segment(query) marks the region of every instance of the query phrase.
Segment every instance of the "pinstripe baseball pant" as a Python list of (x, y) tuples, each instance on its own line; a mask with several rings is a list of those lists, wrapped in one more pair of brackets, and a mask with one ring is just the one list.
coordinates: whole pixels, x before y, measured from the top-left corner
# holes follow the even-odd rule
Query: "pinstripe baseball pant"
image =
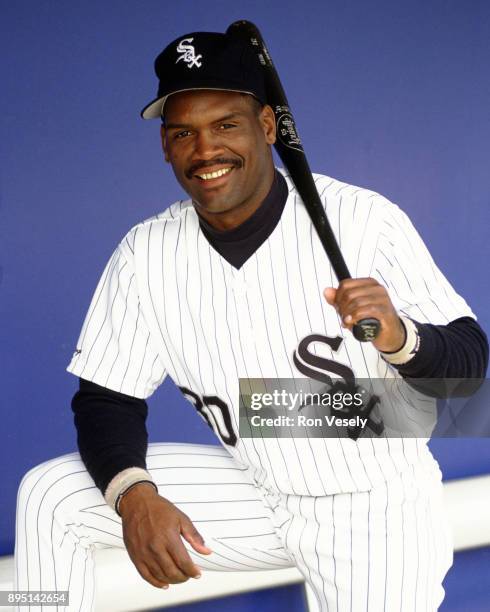
[[(435, 463), (422, 463), (411, 466), (383, 486), (365, 492), (345, 493), (322, 497), (296, 496), (260, 489), (250, 480), (246, 469), (238, 465), (225, 449), (217, 446), (182, 444), (150, 444), (148, 452), (148, 467), (162, 495), (173, 502), (190, 517), (214, 553), (202, 557), (188, 547), (193, 560), (205, 570), (271, 570), (296, 565), (314, 590), (322, 611), (351, 612), (379, 611), (428, 612), (437, 609), (444, 595), (441, 583), (452, 562), (452, 544), (442, 505), (441, 474)], [(70, 611), (91, 612), (94, 604), (94, 549), (102, 547), (124, 547), (120, 518), (106, 504), (84, 467), (77, 453), (54, 459), (32, 469), (23, 479), (18, 494), (16, 538), (16, 590), (70, 590)]]

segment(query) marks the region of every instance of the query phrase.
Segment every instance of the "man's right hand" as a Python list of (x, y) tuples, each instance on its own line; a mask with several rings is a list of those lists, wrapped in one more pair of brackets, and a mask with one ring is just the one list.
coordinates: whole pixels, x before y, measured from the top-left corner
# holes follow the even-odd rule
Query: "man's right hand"
[(151, 484), (139, 483), (124, 495), (119, 504), (119, 510), (122, 520), (124, 542), (130, 557), (141, 576), (155, 587), (166, 588), (171, 584), (186, 582), (190, 577), (199, 578), (201, 574), (200, 570), (192, 561), (182, 541), (182, 536), (198, 553), (209, 554), (213, 551), (204, 545), (203, 539), (188, 517), (169, 501), (159, 495)]

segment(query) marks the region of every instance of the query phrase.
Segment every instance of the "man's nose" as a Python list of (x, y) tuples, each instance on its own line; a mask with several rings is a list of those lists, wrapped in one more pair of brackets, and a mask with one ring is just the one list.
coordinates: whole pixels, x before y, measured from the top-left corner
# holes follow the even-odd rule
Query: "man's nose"
[(218, 153), (223, 151), (222, 145), (219, 136), (207, 130), (204, 130), (197, 133), (195, 140), (195, 155), (201, 159), (211, 159), (217, 155)]

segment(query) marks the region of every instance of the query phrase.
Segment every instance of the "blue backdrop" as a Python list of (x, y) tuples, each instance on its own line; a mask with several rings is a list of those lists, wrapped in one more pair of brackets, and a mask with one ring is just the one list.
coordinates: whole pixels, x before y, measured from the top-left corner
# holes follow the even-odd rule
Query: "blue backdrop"
[[(72, 3), (28, 0), (3, 4), (0, 31), (1, 62), (0, 287), (0, 329), (2, 400), (0, 555), (13, 552), (16, 489), (23, 473), (41, 461), (76, 449), (70, 403), (77, 381), (65, 372), (97, 279), (117, 242), (133, 224), (160, 211), (182, 194), (160, 152), (158, 122), (142, 122), (138, 110), (153, 96), (156, 88), (151, 62), (164, 45), (178, 35), (195, 30), (223, 30), (234, 20), (245, 17), (259, 24), (281, 75), (313, 170), (381, 192), (408, 212), (444, 273), (472, 306), (484, 328), (490, 329), (488, 269), (490, 101), (490, 3), (482, 1), (417, 0), (407, 3), (356, 0), (259, 2), (248, 0), (202, 2), (116, 1)], [(150, 439), (215, 442), (214, 438), (167, 381), (151, 400)], [(432, 444), (446, 478), (490, 472), (490, 442), (483, 439), (439, 441)], [(449, 588), (447, 609), (458, 610), (458, 588)], [(250, 603), (246, 598), (233, 609), (248, 610)]]

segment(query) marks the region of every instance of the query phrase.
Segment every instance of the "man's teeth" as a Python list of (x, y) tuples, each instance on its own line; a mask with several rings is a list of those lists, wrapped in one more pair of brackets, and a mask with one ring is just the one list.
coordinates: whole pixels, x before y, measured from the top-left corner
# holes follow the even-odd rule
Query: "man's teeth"
[(231, 167), (222, 169), (219, 170), (211, 173), (200, 174), (196, 175), (203, 180), (208, 180), (218, 178), (226, 174), (231, 171)]

